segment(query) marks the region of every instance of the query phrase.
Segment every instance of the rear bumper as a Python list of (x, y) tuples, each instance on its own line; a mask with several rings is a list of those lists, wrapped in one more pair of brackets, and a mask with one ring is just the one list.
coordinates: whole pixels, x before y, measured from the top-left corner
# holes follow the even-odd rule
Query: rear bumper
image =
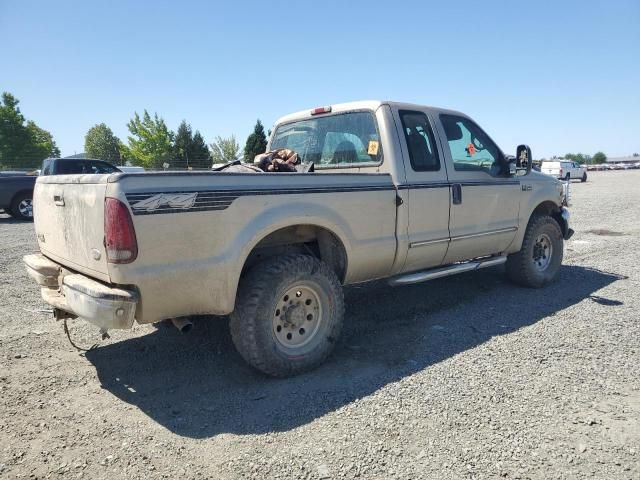
[(40, 254), (34, 254), (22, 257), (28, 273), (41, 287), (41, 293), (43, 300), (57, 310), (83, 319), (97, 326), (102, 330), (119, 329), (128, 329), (133, 326), (138, 298), (137, 293), (133, 290), (116, 288), (97, 281), (83, 275), (67, 272), (59, 265)]

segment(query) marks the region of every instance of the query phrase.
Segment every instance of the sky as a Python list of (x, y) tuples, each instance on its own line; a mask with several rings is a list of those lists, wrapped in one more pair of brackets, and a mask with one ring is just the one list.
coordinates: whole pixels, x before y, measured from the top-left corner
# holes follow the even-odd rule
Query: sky
[(18, 97), (24, 115), (52, 133), (64, 156), (82, 152), (87, 129), (103, 121), (125, 142), (128, 134), (126, 124), (135, 112), (157, 112), (174, 131), (184, 118), (210, 142), (217, 136), (235, 135), (242, 147), (258, 118), (268, 127), (281, 115), (317, 106), (362, 99), (387, 99), (451, 108), (472, 116), (507, 153), (515, 153), (516, 144), (528, 143), (536, 159), (566, 153), (603, 151), (610, 157), (640, 152), (640, 0), (515, 2), (511, 1), (304, 1), (126, 1), (0, 0), (0, 89)]

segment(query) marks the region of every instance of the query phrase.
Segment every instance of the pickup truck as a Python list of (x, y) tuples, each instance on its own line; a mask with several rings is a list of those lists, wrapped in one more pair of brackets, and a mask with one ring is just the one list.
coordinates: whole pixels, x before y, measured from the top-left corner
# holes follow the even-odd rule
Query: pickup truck
[[(32, 196), (37, 175), (26, 174), (4, 174), (0, 171), (0, 208), (13, 217), (22, 220), (32, 220), (33, 214)], [(116, 167), (102, 160), (86, 159), (50, 158), (44, 160), (39, 175), (52, 175), (78, 173), (112, 173), (121, 171)]]
[(17, 219), (24, 220), (30, 220), (32, 217), (32, 196), (37, 176), (24, 173), (16, 173), (6, 174), (0, 172), (0, 210), (4, 210), (9, 215)]
[(564, 160), (560, 160), (556, 161), (543, 161), (541, 165), (541, 172), (569, 182), (573, 179), (580, 179), (582, 183), (587, 181), (587, 171), (585, 167), (576, 162)]
[(305, 164), (314, 163), (314, 173), (163, 172), (68, 175), (38, 178), (35, 191), (35, 228), (40, 252), (23, 258), (30, 276), (40, 284), (42, 295), (58, 319), (80, 317), (98, 326), (103, 332), (171, 319), (180, 328), (189, 327), (188, 316), (199, 314), (229, 315), (233, 342), (246, 362), (272, 376), (289, 376), (315, 367), (327, 358), (339, 336), (344, 317), (343, 285), (385, 278), (396, 287), (505, 263), (508, 278), (527, 287), (542, 287), (556, 278), (563, 258), (563, 240), (570, 237), (567, 185), (549, 176), (531, 171), (531, 149), (521, 144), (515, 157), (505, 155), (484, 131), (466, 115), (451, 110), (387, 101), (362, 101), (316, 108), (285, 116), (276, 122), (267, 149), (292, 149)]

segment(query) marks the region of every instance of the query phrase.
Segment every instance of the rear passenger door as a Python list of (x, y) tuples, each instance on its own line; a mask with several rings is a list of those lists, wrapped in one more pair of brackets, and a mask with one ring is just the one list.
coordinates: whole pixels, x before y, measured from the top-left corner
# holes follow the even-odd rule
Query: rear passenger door
[(403, 157), (405, 158), (406, 183), (397, 187), (408, 191), (408, 230), (409, 246), (403, 271), (408, 272), (441, 265), (446, 254), (449, 241), (449, 188), (446, 168), (437, 144), (429, 117), (423, 110), (398, 110), (396, 124), (400, 126), (405, 141), (401, 141)]
[(437, 126), (442, 143), (447, 165), (449, 181), (451, 185), (451, 208), (449, 226), (451, 240), (444, 262), (449, 263), (502, 252), (509, 246), (515, 237), (518, 226), (519, 206), (521, 189), (519, 180), (507, 174), (508, 169), (502, 152), (483, 130), (468, 117), (444, 113), (438, 115)]

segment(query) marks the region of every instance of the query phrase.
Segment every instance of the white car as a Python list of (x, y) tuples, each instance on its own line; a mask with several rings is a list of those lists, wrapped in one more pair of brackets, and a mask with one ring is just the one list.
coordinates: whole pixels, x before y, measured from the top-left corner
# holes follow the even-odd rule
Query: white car
[(585, 167), (576, 162), (564, 160), (559, 160), (555, 161), (543, 161), (541, 167), (541, 172), (550, 175), (554, 176), (557, 178), (569, 181), (573, 179), (579, 179), (583, 182), (587, 182), (587, 175)]

